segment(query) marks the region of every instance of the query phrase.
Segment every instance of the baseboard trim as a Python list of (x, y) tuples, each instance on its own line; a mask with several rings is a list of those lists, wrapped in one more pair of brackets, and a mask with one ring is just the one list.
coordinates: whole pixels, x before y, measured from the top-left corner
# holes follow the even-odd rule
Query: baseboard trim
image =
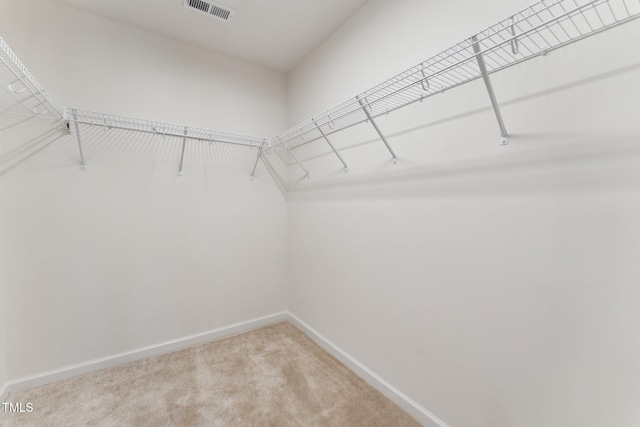
[(295, 325), (321, 347), (391, 400), (406, 411), (426, 427), (449, 427), (446, 423), (440, 419), (389, 383), (373, 371), (322, 335), (291, 312), (282, 312), (238, 323), (205, 332), (105, 357), (9, 381), (0, 387), (0, 402), (5, 401), (10, 394), (119, 365), (130, 362), (179, 350), (192, 346), (221, 339), (275, 323), (286, 320)]
[(322, 348), (329, 353), (392, 401), (398, 405), (422, 424), (427, 427), (448, 427), (448, 425), (433, 414), (396, 388), (366, 366), (326, 338), (291, 312), (287, 312), (287, 320), (293, 324), (301, 330)]
[(6, 400), (5, 394), (14, 393), (70, 378), (153, 356), (160, 355), (179, 350), (192, 346), (225, 338), (288, 319), (286, 311), (238, 323), (223, 327), (150, 346), (143, 347), (129, 351), (37, 374), (10, 381), (6, 384), (1, 397)]
[(0, 402), (5, 402), (9, 395), (9, 393), (8, 384), (6, 383), (1, 386), (0, 387)]

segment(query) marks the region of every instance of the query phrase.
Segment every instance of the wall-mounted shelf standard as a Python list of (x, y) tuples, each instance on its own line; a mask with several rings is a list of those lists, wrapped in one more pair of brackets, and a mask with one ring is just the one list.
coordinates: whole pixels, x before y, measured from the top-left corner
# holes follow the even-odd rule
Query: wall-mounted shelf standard
[(34, 116), (40, 115), (49, 117), (59, 121), (63, 121), (63, 114), (41, 85), (37, 81), (26, 68), (2, 38), (0, 38), (0, 89), (0, 112), (11, 112), (27, 114)]
[(343, 103), (297, 125), (274, 138), (274, 146), (285, 143), (293, 149), (317, 140), (326, 139), (334, 133), (367, 121), (371, 122), (390, 152), (395, 163), (397, 157), (375, 122), (375, 118), (479, 78), (484, 78), (497, 117), (501, 135), (500, 142), (505, 145), (508, 141), (508, 133), (502, 120), (497, 101), (489, 79), (489, 74), (507, 68), (574, 42), (640, 17), (640, 3), (636, 0), (541, 0), (529, 7), (468, 38), (413, 67)]

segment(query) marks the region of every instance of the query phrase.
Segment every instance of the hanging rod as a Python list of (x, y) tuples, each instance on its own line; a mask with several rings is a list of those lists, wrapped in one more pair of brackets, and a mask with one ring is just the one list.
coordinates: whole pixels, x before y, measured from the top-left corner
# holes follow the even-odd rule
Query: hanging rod
[(27, 112), (33, 115), (47, 116), (59, 121), (63, 121), (63, 113), (43, 88), (9, 47), (4, 40), (0, 36), (0, 86), (4, 91), (12, 96), (14, 100), (9, 106), (0, 106), (0, 112), (7, 111), (11, 111), (15, 112), (15, 108), (20, 106), (25, 109), (19, 112)]
[[(636, 0), (541, 0), (488, 28), (380, 84), (330, 109), (291, 128), (272, 140), (275, 147), (285, 141), (291, 149), (313, 142), (337, 132), (378, 117), (445, 91), (483, 77), (482, 73), (476, 64), (477, 55), (482, 55), (487, 73), (491, 74), (561, 47), (640, 17), (640, 3)], [(369, 114), (362, 109), (365, 105)]]

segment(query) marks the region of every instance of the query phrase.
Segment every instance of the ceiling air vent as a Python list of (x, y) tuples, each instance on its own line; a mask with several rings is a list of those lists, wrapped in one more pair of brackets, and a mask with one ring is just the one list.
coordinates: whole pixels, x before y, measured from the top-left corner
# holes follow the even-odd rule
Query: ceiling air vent
[(184, 7), (197, 12), (201, 12), (224, 21), (230, 21), (235, 14), (235, 10), (219, 4), (207, 1), (201, 0), (184, 0)]

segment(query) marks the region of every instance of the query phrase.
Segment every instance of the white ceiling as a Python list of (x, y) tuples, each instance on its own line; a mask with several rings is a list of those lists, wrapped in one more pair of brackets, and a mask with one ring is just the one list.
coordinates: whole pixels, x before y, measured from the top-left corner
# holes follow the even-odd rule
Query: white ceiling
[(288, 72), (362, 6), (368, 0), (218, 0), (214, 2), (236, 9), (235, 17), (228, 23), (183, 7), (183, 0), (54, 0), (91, 13), (153, 32), (172, 37), (202, 47), (283, 72)]

